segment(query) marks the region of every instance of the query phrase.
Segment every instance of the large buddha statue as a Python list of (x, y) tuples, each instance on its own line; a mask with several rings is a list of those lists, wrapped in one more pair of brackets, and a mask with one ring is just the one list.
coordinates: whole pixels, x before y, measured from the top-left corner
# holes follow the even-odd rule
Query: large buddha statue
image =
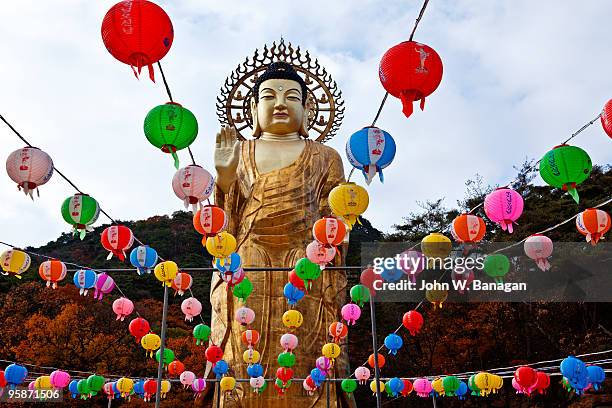
[[(235, 128), (223, 127), (216, 138), (215, 163), (217, 173), (216, 204), (224, 208), (229, 217), (228, 231), (237, 238), (237, 252), (241, 255), (243, 267), (292, 267), (297, 260), (305, 256), (305, 246), (312, 241), (312, 226), (316, 220), (331, 213), (327, 201), (330, 190), (345, 180), (342, 163), (338, 153), (332, 148), (308, 139), (307, 87), (304, 81), (289, 63), (276, 62), (269, 65), (255, 83), (251, 105), (254, 140), (238, 141)], [(295, 351), (297, 363), (293, 368), (295, 378), (305, 378), (314, 367), (316, 358), (321, 355), (321, 346), (327, 342), (329, 325), (340, 318), (340, 308), (345, 301), (347, 280), (343, 272), (325, 270), (309, 292), (295, 307), (304, 315), (304, 324), (294, 332), (300, 341)], [(288, 281), (288, 272), (254, 271), (246, 273), (255, 288), (246, 305), (255, 311), (257, 317), (251, 327), (260, 333), (261, 338), (255, 349), (259, 351), (266, 378), (274, 378), (278, 366), (277, 357), (282, 351), (280, 337), (288, 331), (281, 319), (288, 306), (282, 289)], [(212, 341), (224, 349), (224, 357), (236, 378), (248, 378), (243, 356), (246, 346), (241, 340), (241, 335), (246, 329), (234, 320), (235, 311), (243, 305), (216, 275), (211, 283), (212, 323)], [(221, 397), (221, 407), (271, 407), (280, 408), (325, 407), (327, 400), (325, 385), (311, 397), (305, 392), (300, 381), (294, 381), (284, 396), (278, 396), (271, 381), (262, 396), (252, 392), (248, 383), (238, 383), (235, 394)], [(338, 384), (330, 383), (331, 407), (351, 406)], [(349, 374), (347, 348), (342, 346), (343, 352), (330, 377), (345, 377)]]

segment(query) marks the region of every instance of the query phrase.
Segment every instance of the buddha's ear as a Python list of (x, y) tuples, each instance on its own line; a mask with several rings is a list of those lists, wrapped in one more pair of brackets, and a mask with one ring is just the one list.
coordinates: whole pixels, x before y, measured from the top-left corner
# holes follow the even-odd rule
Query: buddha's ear
[(307, 138), (309, 137), (308, 128), (309, 115), (311, 110), (311, 106), (309, 98), (307, 98), (306, 103), (304, 109), (304, 114), (301, 126), (299, 132), (300, 136)]
[(254, 138), (259, 138), (261, 135), (261, 129), (260, 125), (258, 121), (257, 110), (257, 106), (254, 98), (251, 98), (250, 105), (251, 115), (253, 123), (253, 127), (252, 134)]

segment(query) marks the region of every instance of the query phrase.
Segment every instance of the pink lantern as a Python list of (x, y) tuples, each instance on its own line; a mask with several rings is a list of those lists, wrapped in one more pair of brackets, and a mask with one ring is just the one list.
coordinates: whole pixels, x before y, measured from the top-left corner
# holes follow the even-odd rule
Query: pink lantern
[(358, 305), (353, 303), (349, 303), (342, 307), (341, 312), (342, 318), (346, 321), (348, 325), (354, 325), (359, 318), (361, 314), (361, 310)]
[(280, 343), (285, 352), (292, 352), (298, 345), (298, 338), (294, 334), (288, 333), (286, 333), (281, 336)]
[(308, 244), (306, 248), (306, 255), (309, 260), (314, 263), (319, 265), (321, 270), (325, 269), (326, 265), (333, 260), (336, 254), (336, 248), (333, 246), (326, 247), (325, 245), (315, 240)]
[[(311, 396), (316, 392), (317, 388), (312, 379), (309, 375), (308, 378), (303, 379), (303, 387), (305, 391), (306, 389), (307, 394)], [(310, 377), (310, 382), (309, 380)]]
[(254, 320), (255, 318), (255, 312), (251, 309), (247, 307), (241, 307), (236, 311), (235, 316), (235, 320), (244, 326), (250, 325)]
[(606, 134), (612, 139), (612, 99), (605, 104), (600, 117), (602, 126)]
[(426, 398), (428, 397), (432, 390), (432, 386), (430, 381), (425, 378), (420, 378), (416, 380), (415, 380), (413, 384), (413, 388), (417, 395), (421, 397)]
[(95, 284), (94, 299), (102, 300), (104, 294), (107, 294), (111, 293), (115, 286), (115, 283), (112, 277), (111, 277), (105, 272), (98, 275)]
[(331, 361), (327, 358), (328, 357), (322, 356), (318, 358), (317, 359), (315, 365), (320, 370), (327, 376), (329, 371), (331, 367)]
[(206, 170), (200, 166), (196, 165), (190, 165), (178, 170), (175, 174), (172, 181), (172, 186), (175, 193), (179, 199), (183, 200), (186, 209), (191, 204), (194, 211), (200, 203), (208, 199), (212, 192), (215, 184), (214, 177)]
[(535, 261), (538, 267), (543, 271), (550, 270), (551, 266), (547, 258), (551, 256), (553, 252), (553, 241), (549, 238), (540, 234), (534, 234), (527, 238), (524, 243), (524, 250), (527, 256)]
[(419, 251), (409, 249), (399, 254), (400, 258), (399, 267), (405, 274), (409, 276), (412, 282), (415, 283), (417, 275), (423, 271), (426, 264), (426, 259), (424, 255)]
[(194, 392), (194, 397), (196, 398), (200, 397), (202, 393), (206, 388), (206, 382), (204, 378), (197, 378), (197, 379), (192, 380), (191, 387)]
[(33, 199), (33, 192), (36, 188), (38, 194), (37, 187), (48, 182), (52, 175), (54, 169), (52, 160), (49, 155), (37, 148), (31, 147), (25, 147), (11, 153), (7, 159), (6, 165), (6, 169), (9, 176), (18, 186), (19, 190), (23, 189), (24, 193)]
[(243, 280), (246, 276), (245, 272), (242, 267), (235, 271), (237, 272), (231, 273), (223, 273), (220, 275), (223, 280), (227, 283), (227, 288), (226, 288), (228, 291)]
[(184, 300), (181, 304), (181, 309), (185, 315), (185, 320), (191, 322), (195, 316), (199, 315), (202, 311), (202, 303), (197, 299), (192, 296)]
[(180, 374), (179, 379), (184, 388), (188, 388), (187, 387), (192, 385), (195, 379), (196, 378), (194, 373), (190, 371), (184, 371)]
[(371, 375), (369, 368), (368, 368), (364, 366), (357, 367), (354, 372), (355, 376), (355, 377), (359, 382), (360, 384), (364, 385), (370, 377)]
[(31, 390), (35, 390), (35, 382), (37, 381), (31, 381), (28, 385), (28, 389)]
[(132, 301), (124, 297), (120, 297), (114, 301), (112, 307), (115, 314), (117, 315), (116, 320), (124, 321), (125, 317), (129, 316), (134, 310), (134, 305)]
[(523, 394), (524, 392), (523, 386), (522, 388), (520, 384), (519, 385), (515, 378), (512, 378), (512, 385), (515, 390), (516, 390), (516, 394)]
[(464, 294), (465, 288), (469, 287), (474, 280), (474, 273), (472, 269), (468, 269), (463, 267), (456, 266), (452, 273), (452, 280), (458, 282), (466, 282), (464, 283), (458, 283), (457, 286), (458, 290), (457, 290), (460, 294)]
[(66, 372), (59, 370), (55, 370), (57, 371), (53, 371), (50, 375), (50, 381), (53, 388), (58, 389), (62, 389), (68, 386), (71, 380), (71, 379), (70, 375)]
[(520, 194), (513, 190), (506, 188), (500, 188), (486, 195), (484, 202), (484, 209), (487, 216), (491, 221), (499, 224), (504, 232), (506, 229), (509, 233), (513, 233), (513, 223), (519, 218), (523, 211), (523, 199)]
[(256, 391), (257, 391), (263, 387), (265, 383), (265, 378), (262, 376), (257, 376), (259, 377), (254, 377), (250, 378), (249, 383), (252, 388)]

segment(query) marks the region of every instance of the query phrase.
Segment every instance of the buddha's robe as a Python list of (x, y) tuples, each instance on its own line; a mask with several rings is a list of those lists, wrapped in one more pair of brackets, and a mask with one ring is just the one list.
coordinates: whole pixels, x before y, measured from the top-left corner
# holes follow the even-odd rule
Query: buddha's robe
[[(320, 143), (307, 140), (302, 153), (294, 163), (286, 167), (262, 174), (258, 172), (255, 162), (255, 141), (242, 142), (236, 180), (226, 195), (217, 187), (216, 203), (226, 211), (229, 217), (228, 231), (237, 238), (237, 251), (241, 257), (243, 267), (293, 267), (297, 260), (305, 256), (305, 248), (313, 239), (312, 224), (322, 216), (331, 214), (327, 201), (329, 191), (345, 180), (341, 158), (335, 150)], [(299, 344), (295, 351), (296, 363), (293, 369), (295, 378), (305, 378), (315, 366), (315, 359), (321, 355), (321, 347), (331, 340), (328, 334), (328, 325), (340, 319), (340, 308), (345, 303), (347, 279), (344, 272), (324, 270), (309, 292), (295, 307), (305, 316), (302, 326), (292, 332), (299, 338)], [(282, 289), (288, 281), (288, 272), (253, 272), (246, 273), (255, 288), (245, 304), (256, 312), (255, 322), (249, 327), (258, 331), (262, 337), (254, 348), (260, 352), (266, 378), (275, 378), (278, 366), (277, 357), (283, 350), (280, 344), (281, 335), (291, 331), (282, 324), (282, 316), (289, 308)], [(244, 304), (233, 296), (219, 276), (215, 276), (211, 282), (212, 326), (212, 341), (224, 349), (224, 358), (229, 364), (231, 373), (237, 378), (249, 378), (242, 355), (248, 347), (241, 340), (241, 335), (247, 328), (240, 325), (234, 318), (235, 311)], [(326, 406), (327, 398), (325, 384), (311, 397), (303, 390), (302, 381), (294, 381), (284, 396), (278, 396), (273, 382), (268, 382), (266, 391), (261, 395), (254, 394), (248, 383), (237, 383), (236, 392), (221, 397), (221, 407), (250, 407), (299, 408)], [(340, 378), (349, 375), (347, 345), (342, 345), (342, 353), (329, 376)], [(354, 406), (354, 402), (347, 400), (338, 383), (331, 383), (330, 387), (331, 407)]]

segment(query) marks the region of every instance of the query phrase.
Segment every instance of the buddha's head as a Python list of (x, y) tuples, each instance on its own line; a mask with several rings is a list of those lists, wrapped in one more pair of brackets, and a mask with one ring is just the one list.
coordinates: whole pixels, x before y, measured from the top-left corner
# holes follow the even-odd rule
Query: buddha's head
[(257, 138), (263, 133), (278, 135), (298, 134), (304, 137), (308, 137), (308, 130), (307, 88), (304, 81), (290, 64), (283, 62), (276, 62), (269, 65), (265, 71), (258, 79), (253, 89), (253, 97), (251, 101), (251, 112), (253, 120), (253, 136)]

